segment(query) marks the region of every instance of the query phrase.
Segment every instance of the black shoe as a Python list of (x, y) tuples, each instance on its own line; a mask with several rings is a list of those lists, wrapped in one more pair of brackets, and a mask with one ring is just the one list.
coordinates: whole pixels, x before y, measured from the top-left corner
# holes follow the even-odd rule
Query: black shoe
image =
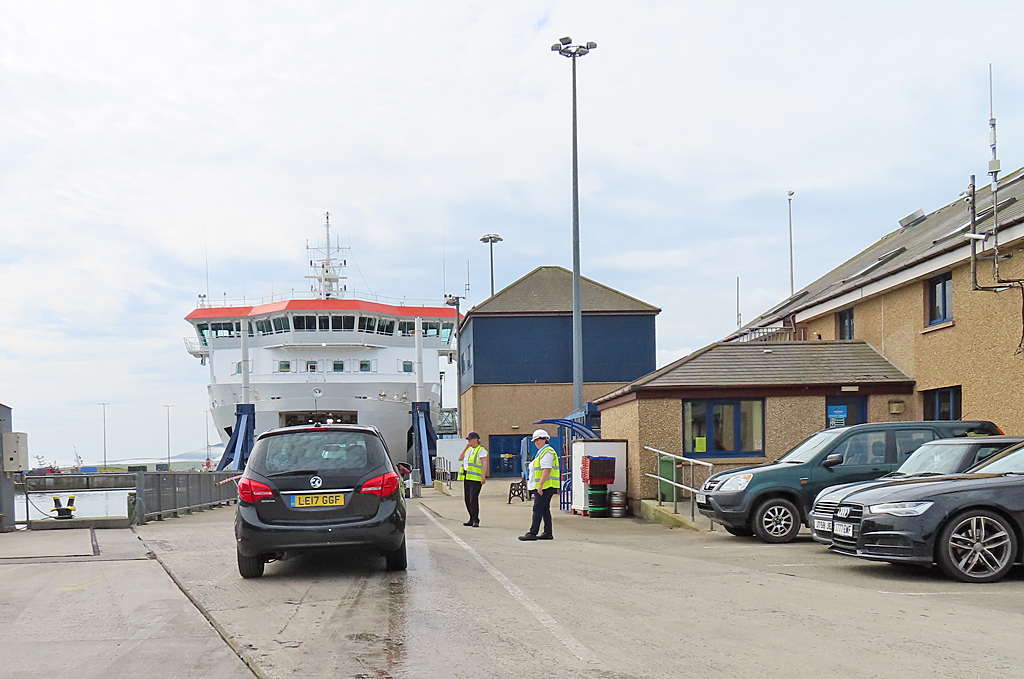
[(552, 534), (548, 533), (544, 533), (537, 536), (538, 541), (539, 540), (553, 540), (554, 538)]
[(478, 521), (472, 523), (471, 526), (475, 528), (480, 527), (480, 523)]
[(473, 522), (472, 521), (468, 521), (463, 524), (463, 525), (468, 527), (472, 527), (473, 526)]
[(518, 537), (518, 539), (522, 541), (535, 541), (539, 539), (537, 535), (530, 533), (528, 533)]

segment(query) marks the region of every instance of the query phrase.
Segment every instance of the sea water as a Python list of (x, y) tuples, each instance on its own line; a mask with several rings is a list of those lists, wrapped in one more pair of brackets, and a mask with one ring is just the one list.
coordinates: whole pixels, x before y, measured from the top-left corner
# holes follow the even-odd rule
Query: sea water
[[(29, 493), (28, 519), (35, 520), (56, 516), (56, 512), (48, 511), (54, 507), (53, 496), (58, 495), (62, 506), (66, 506), (69, 495), (74, 495), (75, 517), (127, 517), (127, 498), (129, 490), (80, 490), (72, 492), (55, 492)], [(21, 493), (15, 496), (15, 513), (16, 521), (22, 522), (26, 520), (26, 508), (25, 495)]]

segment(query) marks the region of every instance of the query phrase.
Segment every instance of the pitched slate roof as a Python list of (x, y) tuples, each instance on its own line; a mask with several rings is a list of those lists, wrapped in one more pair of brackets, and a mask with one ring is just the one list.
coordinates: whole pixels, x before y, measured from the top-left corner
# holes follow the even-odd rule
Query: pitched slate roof
[[(466, 315), (506, 315), (563, 314), (572, 312), (572, 272), (560, 266), (541, 266), (529, 273), (470, 310)], [(581, 304), (583, 313), (656, 314), (660, 312), (659, 308), (651, 305), (585, 277), (581, 277)]]
[[(883, 237), (877, 242), (802, 289), (794, 295), (731, 334), (727, 339), (739, 337), (751, 329), (774, 325), (793, 313), (847, 293), (874, 281), (951, 251), (964, 247), (963, 234), (968, 230), (970, 218), (969, 206), (963, 198), (919, 218)], [(1024, 222), (1024, 167), (1003, 177), (1000, 182), (998, 216), (1000, 228)], [(977, 231), (981, 232), (993, 226), (991, 185), (976, 189)]]
[(862, 339), (837, 341), (747, 342), (718, 342), (695, 352), (641, 378), (612, 393), (597, 399), (597, 404), (631, 392), (652, 389), (702, 387), (718, 388), (780, 386), (887, 384), (913, 384), (913, 380), (886, 359)]

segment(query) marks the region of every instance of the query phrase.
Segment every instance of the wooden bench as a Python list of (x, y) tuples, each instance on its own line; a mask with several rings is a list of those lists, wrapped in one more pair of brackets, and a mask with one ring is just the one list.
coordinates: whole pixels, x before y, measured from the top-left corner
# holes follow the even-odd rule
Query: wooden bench
[(509, 495), (507, 504), (510, 504), (512, 499), (515, 497), (519, 497), (525, 503), (527, 491), (527, 487), (525, 479), (521, 479), (520, 481), (510, 484)]

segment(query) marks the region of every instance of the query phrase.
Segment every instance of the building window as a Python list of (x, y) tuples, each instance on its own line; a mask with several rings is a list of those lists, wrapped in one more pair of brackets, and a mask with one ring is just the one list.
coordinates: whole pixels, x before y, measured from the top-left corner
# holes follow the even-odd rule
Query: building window
[(306, 360), (306, 372), (317, 372), (317, 361), (313, 360)]
[(278, 362), (278, 372), (291, 372), (291, 366), (290, 361), (284, 360)]
[(741, 400), (719, 400), (683, 401), (684, 453), (700, 457), (764, 456), (764, 404), (763, 400), (745, 399)]
[(345, 369), (344, 364), (344, 360), (334, 360), (333, 363), (333, 372), (344, 372)]
[(962, 416), (962, 390), (961, 385), (947, 388), (932, 390), (922, 391), (924, 420), (959, 420)]
[(372, 372), (372, 361), (368, 360), (359, 360), (359, 368), (360, 372)]
[(953, 320), (953, 284), (951, 272), (928, 280), (929, 326)]
[(837, 338), (841, 340), (850, 340), (854, 339), (854, 310), (851, 308), (836, 314), (837, 320)]
[(413, 361), (401, 361), (402, 372), (408, 373), (412, 373), (414, 370), (414, 365)]

